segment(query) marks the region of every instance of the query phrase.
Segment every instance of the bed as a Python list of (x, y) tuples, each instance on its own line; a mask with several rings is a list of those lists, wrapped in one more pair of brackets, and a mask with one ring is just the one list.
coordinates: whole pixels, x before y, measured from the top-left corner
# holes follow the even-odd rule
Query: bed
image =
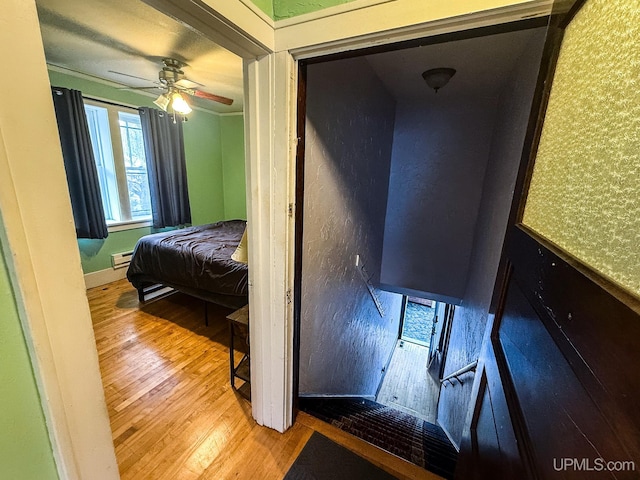
[(246, 224), (244, 220), (232, 220), (148, 235), (140, 239), (136, 245), (127, 273), (127, 278), (137, 290), (141, 302), (148, 301), (174, 289), (203, 300), (236, 309), (248, 304), (248, 273), (246, 264), (234, 261), (231, 257), (241, 240)]

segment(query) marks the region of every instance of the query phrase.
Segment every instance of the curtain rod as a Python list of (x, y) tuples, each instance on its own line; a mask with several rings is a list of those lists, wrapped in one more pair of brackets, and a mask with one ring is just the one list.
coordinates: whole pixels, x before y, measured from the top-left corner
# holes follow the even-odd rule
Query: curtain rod
[(110, 100), (105, 99), (98, 97), (94, 97), (83, 95), (84, 99), (98, 102), (114, 106), (128, 108), (136, 110), (140, 108), (135, 106), (127, 104), (114, 102)]

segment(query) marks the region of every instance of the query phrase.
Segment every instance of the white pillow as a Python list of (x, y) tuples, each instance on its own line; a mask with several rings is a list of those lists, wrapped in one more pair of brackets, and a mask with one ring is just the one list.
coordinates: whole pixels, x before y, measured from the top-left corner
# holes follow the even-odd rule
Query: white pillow
[(248, 264), (248, 257), (247, 234), (247, 230), (245, 226), (244, 233), (238, 246), (234, 252), (231, 257), (233, 260), (241, 263)]

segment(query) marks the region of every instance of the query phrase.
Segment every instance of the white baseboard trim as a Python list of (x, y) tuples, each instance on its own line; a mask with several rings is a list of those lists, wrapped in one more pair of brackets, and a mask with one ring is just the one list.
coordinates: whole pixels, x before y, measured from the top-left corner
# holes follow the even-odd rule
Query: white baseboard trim
[(436, 422), (442, 429), (448, 438), (451, 443), (458, 453), (460, 452), (460, 447), (453, 439), (453, 438), (445, 426), (441, 423), (439, 419), (437, 419)]
[(122, 279), (126, 277), (127, 268), (121, 268), (117, 269), (110, 268), (94, 272), (88, 273), (84, 275), (85, 285), (87, 289), (103, 285)]

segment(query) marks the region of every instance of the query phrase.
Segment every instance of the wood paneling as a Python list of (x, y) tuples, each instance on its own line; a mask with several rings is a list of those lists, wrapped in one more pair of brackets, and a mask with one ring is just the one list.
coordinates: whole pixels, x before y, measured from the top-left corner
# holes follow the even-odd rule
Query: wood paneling
[(225, 316), (232, 311), (209, 304), (209, 327), (204, 325), (204, 303), (179, 293), (139, 308), (136, 292), (125, 279), (108, 285), (88, 290), (100, 365), (120, 474), (123, 479), (281, 479), (315, 429), (401, 479), (434, 479), (438, 477), (303, 413), (299, 413), (295, 425), (284, 434), (258, 425), (251, 416), (251, 405), (231, 389), (229, 379), (228, 325)]
[[(636, 302), (622, 302), (615, 293), (615, 288), (605, 288), (588, 275), (569, 257), (544, 240), (517, 226), (511, 231), (507, 253), (510, 265), (489, 344), (483, 358), (484, 369), (468, 441), (463, 444), (457, 477), (464, 478), (637, 479), (640, 462), (640, 411), (637, 396), (640, 386), (640, 374), (635, 366), (640, 359), (640, 317)], [(615, 471), (606, 471), (608, 462), (619, 462), (611, 464)]]
[(508, 408), (507, 402), (500, 377), (494, 362), (488, 361), (481, 373), (478, 400), (470, 429), (470, 437), (474, 454), (473, 462), (464, 462), (456, 473), (458, 478), (471, 479), (482, 479), (486, 478), (510, 480), (526, 478)]
[[(556, 475), (553, 460), (564, 458), (589, 458), (591, 466), (597, 457), (609, 461), (633, 461), (640, 466), (640, 405), (637, 394), (640, 389), (640, 372), (634, 367), (640, 359), (640, 317), (636, 302), (624, 303), (578, 269), (571, 259), (530, 232), (517, 228), (512, 232), (510, 256), (515, 264), (494, 348), (504, 351), (505, 366), (509, 373), (534, 463), (534, 469), (544, 478)], [(616, 472), (616, 478), (638, 478), (638, 470), (631, 472)], [(566, 473), (565, 478), (588, 478), (583, 471)]]

